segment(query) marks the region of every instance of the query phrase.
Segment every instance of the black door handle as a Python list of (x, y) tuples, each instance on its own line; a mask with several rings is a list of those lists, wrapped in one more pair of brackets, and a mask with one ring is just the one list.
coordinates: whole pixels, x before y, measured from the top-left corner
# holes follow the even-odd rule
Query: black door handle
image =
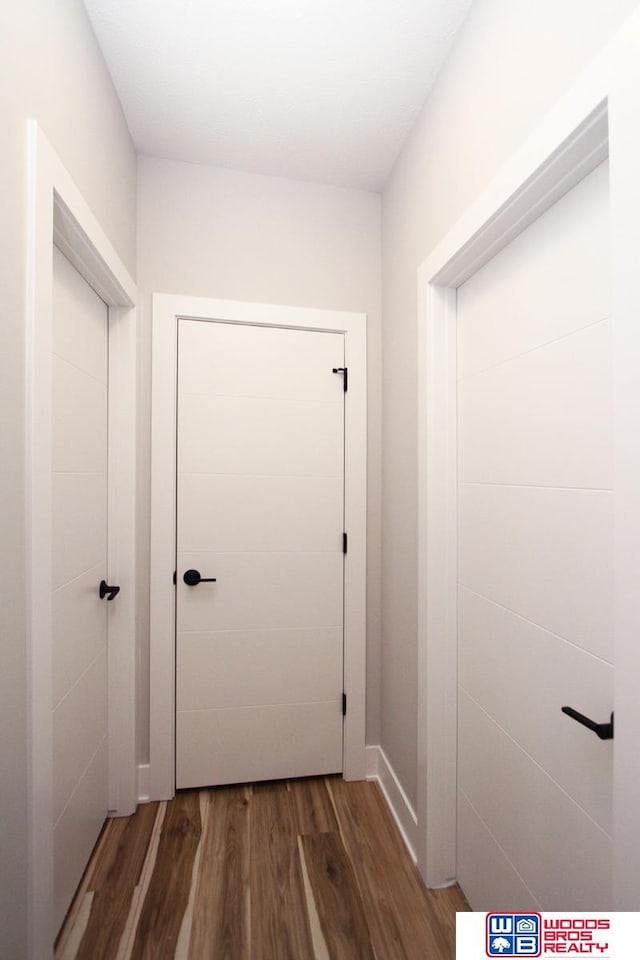
[(195, 586), (202, 582), (216, 582), (216, 578), (206, 578), (202, 577), (199, 571), (195, 569), (189, 569), (184, 574), (183, 579), (186, 584), (190, 586)]
[(614, 738), (614, 712), (611, 713), (611, 718), (609, 723), (597, 723), (569, 706), (564, 706), (560, 709), (567, 715), (594, 732), (601, 740), (609, 740)]
[(112, 601), (120, 591), (120, 586), (112, 585), (108, 585), (104, 579), (99, 583), (99, 595), (101, 599), (107, 599), (108, 601)]

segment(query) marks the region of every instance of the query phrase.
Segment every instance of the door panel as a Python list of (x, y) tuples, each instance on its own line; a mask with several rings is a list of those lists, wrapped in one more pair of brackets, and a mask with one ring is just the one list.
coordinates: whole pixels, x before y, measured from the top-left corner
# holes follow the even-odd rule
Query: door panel
[(528, 905), (545, 910), (585, 910), (585, 904), (599, 904), (608, 893), (607, 872), (611, 857), (611, 838), (518, 744), (461, 689), (460, 696), (460, 789), (528, 885), (536, 901)]
[(83, 474), (95, 472), (103, 476), (106, 470), (107, 450), (104, 440), (107, 428), (107, 411), (105, 407), (105, 396), (106, 384), (65, 360), (54, 355), (53, 362), (53, 410), (55, 419), (54, 428), (55, 436), (53, 470), (68, 471), (73, 470)]
[(54, 474), (53, 487), (53, 539), (54, 543), (53, 572), (54, 588), (62, 587), (100, 562), (105, 566), (107, 509), (106, 500), (106, 473), (65, 473), (61, 471)]
[(105, 739), (106, 695), (106, 651), (103, 647), (90, 666), (61, 701), (55, 711), (53, 733), (54, 741), (58, 746), (54, 771), (54, 821), (58, 821), (68, 800), (94, 756), (97, 747)]
[(336, 677), (342, 675), (342, 627), (305, 629), (282, 628), (275, 629), (190, 632), (182, 638), (181, 651), (182, 676), (178, 694), (177, 709), (205, 709), (213, 701), (220, 707), (250, 706), (270, 696), (273, 703), (292, 703), (314, 699), (329, 700), (335, 697)]
[(612, 395), (608, 199), (608, 167), (604, 163), (458, 290), (459, 542), (458, 599), (459, 666), (458, 877), (474, 909), (606, 910), (610, 903), (613, 747), (561, 713), (563, 704), (606, 722), (613, 707), (612, 593), (613, 537)]
[[(344, 363), (344, 336), (180, 319), (178, 349), (177, 658), (176, 782), (179, 787), (336, 772), (342, 769), (344, 431), (344, 395), (342, 379), (331, 371)], [(182, 576), (190, 568), (217, 581), (187, 587)]]
[(488, 484), (461, 484), (459, 492), (460, 538), (460, 584), (573, 643), (611, 662), (612, 658), (612, 497), (610, 492)]
[[(603, 320), (570, 336), (467, 378), (460, 385), (461, 423), (459, 478), (482, 482), (559, 487), (611, 489), (613, 483), (611, 321)], [(489, 422), (492, 430), (484, 429)]]
[[(180, 469), (186, 473), (296, 477), (316, 477), (341, 478), (343, 459), (343, 410), (340, 394), (336, 402), (298, 401), (267, 398), (220, 397), (180, 393), (179, 447)], [(216, 429), (215, 444), (203, 444), (200, 440), (211, 433), (211, 428), (233, 423), (233, 430)]]
[(569, 722), (559, 709), (558, 704), (581, 704), (581, 710), (589, 716), (607, 718), (610, 712), (613, 668), (570, 643), (558, 642), (558, 637), (496, 604), (461, 587), (459, 605), (460, 629), (460, 683), (477, 704), (511, 735), (598, 824), (610, 833), (612, 828), (612, 751), (578, 724)]
[[(459, 790), (457, 810), (457, 831), (458, 835), (457, 868), (459, 877), (464, 877), (464, 891), (469, 902), (479, 911), (491, 911), (497, 902), (502, 903), (501, 912), (516, 912), (521, 909), (523, 904), (535, 904), (535, 898), (484, 822), (475, 811), (463, 792)], [(491, 885), (487, 885), (487, 877), (491, 877)]]
[[(309, 543), (313, 543), (316, 549), (331, 552), (341, 548), (342, 529), (335, 529), (335, 518), (341, 514), (343, 507), (343, 482), (340, 478), (186, 475), (181, 478), (182, 494), (192, 508), (182, 518), (182, 535), (194, 551), (206, 551), (214, 543), (219, 551), (259, 551), (266, 545), (270, 551), (304, 551)], [(314, 509), (309, 511), (309, 503), (314, 503)]]
[(64, 642), (56, 644), (53, 660), (53, 703), (59, 703), (105, 647), (102, 629), (92, 630), (87, 628), (95, 614), (95, 602), (96, 586), (104, 575), (104, 559), (98, 564), (56, 590), (53, 599), (53, 637), (64, 638)]
[[(180, 366), (183, 393), (211, 396), (306, 401), (337, 402), (335, 392), (328, 387), (327, 373), (336, 362), (336, 335), (341, 342), (341, 335), (277, 328), (236, 324), (199, 322), (189, 322), (188, 335), (180, 337)], [(229, 349), (242, 358), (242, 364), (229, 364)]]
[(217, 576), (217, 583), (188, 587), (178, 578), (179, 625), (180, 631), (222, 629), (256, 629), (342, 627), (342, 553), (333, 555), (329, 553), (214, 553), (180, 553), (179, 570), (198, 569), (203, 576)]
[(309, 776), (312, 769), (337, 773), (342, 767), (341, 722), (337, 725), (336, 716), (341, 712), (334, 698), (327, 702), (257, 705), (251, 707), (188, 711), (179, 714), (180, 736), (176, 773), (177, 785), (184, 786), (196, 783), (233, 783)]
[(56, 929), (61, 925), (107, 813), (107, 606), (98, 596), (98, 584), (106, 574), (107, 544), (107, 454), (108, 312), (106, 306), (59, 251), (54, 248), (52, 393), (53, 629), (53, 663), (54, 901)]

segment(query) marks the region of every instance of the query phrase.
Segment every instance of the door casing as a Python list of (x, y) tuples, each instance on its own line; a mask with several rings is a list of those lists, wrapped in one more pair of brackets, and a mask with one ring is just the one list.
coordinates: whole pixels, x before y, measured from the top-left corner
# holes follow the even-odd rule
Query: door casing
[(108, 618), (108, 807), (113, 815), (129, 815), (136, 808), (135, 722), (135, 509), (136, 375), (135, 284), (66, 169), (34, 120), (28, 121), (28, 169), (25, 414), (27, 528), (26, 532), (28, 769), (28, 818), (29, 960), (53, 954), (53, 890), (52, 635), (51, 570), (52, 540), (51, 451), (51, 378), (53, 251), (54, 242), (106, 303), (109, 309), (109, 356), (108, 577), (123, 588)]
[(346, 779), (365, 779), (366, 608), (366, 495), (367, 491), (366, 396), (366, 318), (364, 314), (251, 303), (155, 293), (153, 297), (152, 320), (151, 555), (150, 634), (150, 710), (149, 797), (153, 800), (171, 799), (175, 792), (175, 590), (173, 581), (176, 552), (176, 447), (177, 327), (179, 318), (197, 319), (326, 332), (337, 332), (345, 334), (345, 364), (349, 369), (348, 388), (345, 398), (345, 528), (348, 534), (348, 551), (345, 557), (344, 590), (344, 671), (347, 706), (343, 735), (343, 772)]
[(640, 131), (637, 124), (637, 92), (640, 87), (640, 14), (634, 14), (587, 71), (514, 155), (418, 269), (419, 492), (418, 741), (418, 864), (428, 887), (452, 884), (456, 876), (457, 625), (456, 596), (457, 564), (456, 289), (608, 156), (610, 169), (613, 264), (615, 489), (614, 494), (615, 561), (614, 620), (616, 738), (614, 745), (614, 909), (634, 910), (640, 897), (640, 881), (636, 869), (640, 851), (637, 811), (640, 801), (640, 765), (636, 733), (640, 726), (640, 708), (632, 678), (640, 675), (640, 495), (640, 457), (636, 438), (640, 435), (640, 391), (637, 374), (640, 363), (640, 288), (637, 278), (640, 243)]

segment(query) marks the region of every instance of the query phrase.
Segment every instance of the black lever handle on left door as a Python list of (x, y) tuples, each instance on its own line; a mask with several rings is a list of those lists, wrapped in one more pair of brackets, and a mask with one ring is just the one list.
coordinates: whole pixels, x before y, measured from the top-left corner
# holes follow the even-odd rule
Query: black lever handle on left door
[(567, 715), (593, 732), (602, 740), (614, 739), (614, 714), (611, 713), (610, 723), (599, 723), (587, 717), (571, 707), (564, 705), (561, 709), (563, 713)]
[(183, 579), (186, 584), (190, 586), (195, 586), (202, 582), (216, 582), (216, 578), (208, 578), (202, 577), (199, 571), (195, 569), (189, 569), (183, 574)]
[(108, 601), (112, 601), (120, 591), (120, 586), (112, 585), (108, 585), (104, 579), (99, 583), (99, 595), (101, 599), (107, 599)]

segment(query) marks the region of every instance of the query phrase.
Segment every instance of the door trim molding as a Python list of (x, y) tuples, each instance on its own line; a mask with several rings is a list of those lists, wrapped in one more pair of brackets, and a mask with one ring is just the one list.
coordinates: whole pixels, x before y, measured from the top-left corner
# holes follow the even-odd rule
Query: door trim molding
[(175, 562), (176, 495), (175, 491), (176, 453), (177, 319), (212, 319), (235, 323), (344, 333), (345, 337), (345, 362), (349, 369), (349, 387), (345, 400), (345, 521), (350, 546), (345, 560), (344, 619), (344, 680), (348, 701), (343, 737), (343, 771), (346, 779), (365, 779), (366, 605), (366, 496), (367, 492), (366, 399), (366, 314), (261, 304), (154, 293), (152, 308), (151, 558), (150, 623), (150, 728), (149, 793), (152, 800), (170, 799), (175, 793), (175, 591), (173, 581)]
[(640, 364), (640, 295), (637, 282), (637, 252), (640, 247), (640, 134), (637, 123), (639, 85), (640, 13), (633, 16), (418, 268), (418, 452), (419, 456), (418, 599), (418, 865), (428, 887), (452, 884), (456, 876), (457, 634), (456, 587), (457, 574), (456, 289), (609, 155), (613, 250), (616, 491), (614, 497), (616, 551), (614, 617), (616, 742), (614, 758), (614, 909), (631, 910), (640, 897), (640, 880), (634, 867), (640, 857), (640, 833), (637, 829), (637, 810), (640, 805), (640, 761), (633, 733), (640, 728), (640, 703), (627, 678), (640, 676), (640, 603), (637, 585), (640, 579), (640, 457), (636, 443), (640, 432), (640, 393), (636, 374)]
[(51, 369), (53, 248), (54, 242), (109, 306), (109, 359), (108, 576), (124, 587), (108, 618), (108, 790), (109, 811), (122, 816), (134, 812), (136, 803), (135, 731), (135, 515), (136, 375), (135, 284), (70, 176), (35, 120), (27, 121), (27, 158), (28, 168), (25, 409), (27, 641), (29, 958), (50, 956), (54, 939), (53, 908), (52, 616), (51, 583), (52, 519), (51, 476)]

